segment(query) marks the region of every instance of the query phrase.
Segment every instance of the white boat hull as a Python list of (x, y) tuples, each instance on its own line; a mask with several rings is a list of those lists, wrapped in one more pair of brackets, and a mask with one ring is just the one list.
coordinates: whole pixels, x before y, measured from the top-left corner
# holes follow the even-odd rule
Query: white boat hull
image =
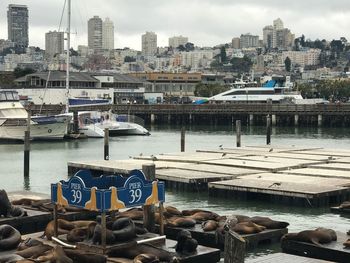
[[(67, 128), (67, 122), (56, 122), (58, 123), (42, 124), (32, 124), (30, 127), (30, 136), (31, 140), (54, 140), (63, 139), (65, 133)], [(0, 139), (5, 140), (24, 140), (24, 133), (27, 129), (27, 126), (23, 125), (24, 126), (0, 126)]]

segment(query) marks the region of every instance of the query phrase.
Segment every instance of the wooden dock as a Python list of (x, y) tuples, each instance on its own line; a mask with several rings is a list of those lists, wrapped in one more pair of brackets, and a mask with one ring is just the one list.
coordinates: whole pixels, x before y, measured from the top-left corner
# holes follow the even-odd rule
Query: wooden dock
[(285, 253), (275, 253), (263, 256), (253, 259), (249, 259), (244, 262), (249, 263), (274, 263), (278, 262), (285, 263), (326, 263), (335, 262), (333, 261), (328, 261), (316, 259), (287, 254)]
[[(53, 214), (50, 212), (45, 212), (32, 208), (20, 206), (25, 209), (28, 215), (24, 217), (6, 218), (0, 218), (0, 225), (8, 224), (14, 227), (18, 230), (23, 234), (27, 234), (36, 232), (44, 230), (49, 222), (53, 219)], [(79, 220), (86, 220), (91, 219), (96, 217), (96, 212), (86, 211), (82, 211), (78, 212), (67, 212), (63, 214), (59, 212), (59, 218), (72, 221)], [(26, 191), (19, 191), (15, 192), (9, 192), (8, 195), (10, 200), (16, 200), (21, 198), (44, 199), (49, 199), (48, 195)]]
[(318, 246), (310, 243), (302, 242), (287, 240), (282, 241), (281, 245), (283, 252), (295, 255), (304, 256), (306, 257), (332, 261), (346, 263), (350, 262), (350, 249), (344, 249), (343, 243), (350, 237), (343, 233), (337, 232), (337, 241), (332, 241), (331, 243)]
[[(200, 224), (196, 224), (193, 228), (187, 228), (173, 227), (165, 226), (165, 233), (168, 238), (172, 239), (176, 239), (177, 235), (181, 230), (185, 229), (191, 232), (192, 237), (197, 240), (199, 244), (210, 247), (224, 249), (224, 244), (219, 242), (217, 237), (215, 231), (203, 231), (203, 230)], [(275, 243), (279, 242), (281, 238), (284, 234), (288, 233), (288, 228), (282, 229), (268, 229), (263, 231), (259, 233), (251, 234), (241, 235), (243, 239), (247, 242), (246, 245), (246, 249), (252, 249), (257, 247), (261, 244), (271, 243)]]
[(133, 169), (141, 169), (143, 164), (154, 163), (156, 167), (156, 178), (164, 181), (169, 189), (192, 191), (209, 191), (209, 195), (235, 197), (243, 199), (253, 199), (257, 198), (270, 201), (286, 203), (291, 205), (314, 206), (326, 206), (332, 204), (337, 204), (350, 198), (350, 151), (345, 150), (327, 149), (318, 147), (272, 146), (250, 146), (235, 148), (220, 147), (216, 149), (200, 149), (195, 152), (165, 153), (156, 155), (146, 156), (141, 154), (127, 160), (115, 161), (102, 161), (68, 162), (69, 175), (73, 174), (80, 169), (91, 169), (95, 175), (119, 173), (127, 174)]

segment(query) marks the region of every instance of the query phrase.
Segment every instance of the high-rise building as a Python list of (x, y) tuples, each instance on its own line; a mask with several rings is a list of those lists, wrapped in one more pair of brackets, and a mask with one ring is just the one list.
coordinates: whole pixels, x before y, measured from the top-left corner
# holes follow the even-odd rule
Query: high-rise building
[(114, 48), (114, 25), (112, 21), (107, 17), (103, 22), (102, 27), (102, 48), (106, 50), (113, 50)]
[(142, 35), (142, 54), (145, 56), (152, 56), (156, 54), (157, 52), (157, 35), (153, 32), (146, 32), (146, 33)]
[(232, 39), (232, 48), (236, 49), (240, 49), (240, 38), (236, 37)]
[(56, 55), (57, 54), (63, 54), (64, 52), (64, 32), (60, 32), (54, 31), (53, 32), (49, 31), (49, 32), (45, 34), (45, 53), (47, 57), (52, 57)]
[(240, 48), (244, 48), (257, 47), (259, 46), (259, 36), (255, 36), (248, 33), (249, 34), (242, 34), (240, 38)]
[(176, 36), (169, 38), (169, 47), (177, 48), (178, 47), (181, 45), (185, 46), (186, 43), (188, 43), (188, 37), (183, 37), (181, 34), (180, 36)]
[(26, 48), (24, 47), (28, 47), (29, 42), (28, 31), (28, 9), (26, 5), (18, 5), (10, 4), (8, 7), (7, 15), (8, 23), (8, 39), (13, 42), (14, 42), (16, 46)]
[(88, 24), (88, 47), (93, 50), (94, 50), (95, 53), (97, 53), (101, 52), (102, 48), (102, 19), (97, 16), (92, 17), (94, 18), (89, 19)]
[(273, 26), (271, 25), (265, 26), (263, 29), (263, 43), (266, 48), (276, 48), (284, 50), (289, 49), (294, 45), (294, 40), (295, 36), (291, 33), (289, 29), (285, 28), (284, 27), (283, 21), (279, 18), (277, 18), (277, 19), (273, 21)]
[(273, 46), (273, 38), (274, 30), (273, 26), (269, 25), (270, 26), (265, 26), (263, 29), (263, 45), (267, 48), (272, 48)]

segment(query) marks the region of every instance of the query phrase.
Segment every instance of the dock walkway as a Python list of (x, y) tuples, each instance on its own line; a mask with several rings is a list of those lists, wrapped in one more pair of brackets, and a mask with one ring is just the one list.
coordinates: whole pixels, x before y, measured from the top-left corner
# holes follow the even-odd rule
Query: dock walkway
[(216, 149), (200, 149), (194, 152), (167, 153), (149, 156), (139, 155), (126, 160), (116, 161), (100, 161), (68, 162), (69, 176), (73, 174), (80, 169), (91, 169), (95, 175), (119, 173), (127, 175), (132, 169), (141, 169), (143, 164), (155, 163), (156, 169), (156, 178), (164, 181), (169, 189), (192, 191), (208, 191), (210, 195), (215, 196), (236, 197), (246, 199), (253, 199), (257, 198), (270, 201), (287, 203), (291, 205), (314, 206), (325, 206), (334, 203), (338, 204), (350, 198), (350, 151), (331, 149), (326, 149), (318, 147), (305, 147), (249, 146), (237, 148), (224, 148), (220, 146)]

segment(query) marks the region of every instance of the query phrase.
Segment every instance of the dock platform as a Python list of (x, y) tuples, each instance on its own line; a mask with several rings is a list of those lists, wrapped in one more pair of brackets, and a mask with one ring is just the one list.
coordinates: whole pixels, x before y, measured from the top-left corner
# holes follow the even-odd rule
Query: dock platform
[(253, 259), (249, 259), (244, 262), (249, 263), (274, 263), (278, 262), (289, 263), (326, 263), (335, 262), (333, 261), (328, 261), (316, 259), (287, 254), (285, 253), (275, 253), (263, 256)]
[[(173, 227), (165, 226), (165, 233), (168, 238), (172, 239), (176, 239), (177, 235), (181, 230), (185, 229), (191, 232), (192, 237), (197, 240), (199, 244), (210, 247), (224, 249), (224, 244), (219, 242), (216, 236), (215, 231), (203, 231), (203, 230), (200, 224), (196, 224), (193, 228), (187, 228)], [(281, 238), (284, 234), (288, 233), (288, 228), (282, 229), (268, 229), (263, 231), (259, 233), (251, 234), (241, 235), (247, 243), (247, 249), (257, 248), (260, 244), (275, 243), (279, 242)]]
[(350, 249), (344, 249), (343, 243), (349, 238), (345, 233), (337, 232), (337, 241), (333, 241), (328, 244), (322, 244), (321, 246), (317, 246), (313, 244), (309, 243), (289, 240), (285, 240), (281, 242), (282, 251), (286, 253), (313, 258), (324, 260), (334, 261), (337, 262), (346, 263), (350, 262)]

